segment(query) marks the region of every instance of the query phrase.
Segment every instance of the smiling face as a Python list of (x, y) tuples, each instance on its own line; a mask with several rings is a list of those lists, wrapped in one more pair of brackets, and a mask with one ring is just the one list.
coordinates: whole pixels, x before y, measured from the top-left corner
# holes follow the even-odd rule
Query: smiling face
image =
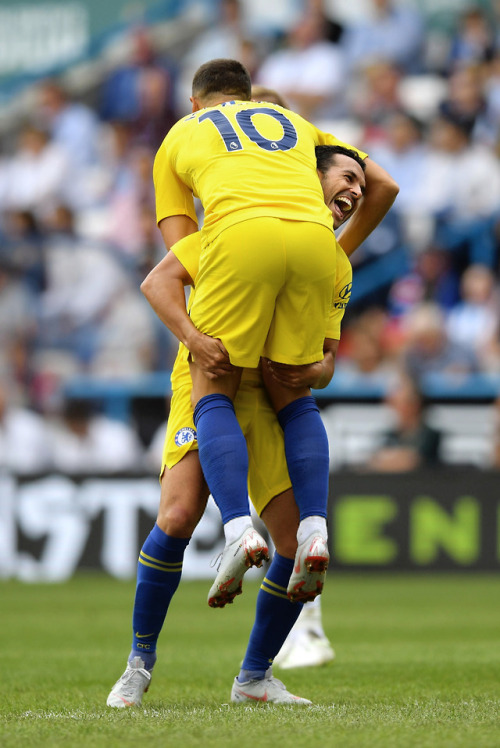
[(363, 169), (353, 158), (343, 154), (335, 154), (334, 163), (323, 172), (318, 170), (319, 177), (323, 191), (326, 205), (331, 209), (335, 229), (344, 223), (356, 210), (365, 191), (366, 181)]

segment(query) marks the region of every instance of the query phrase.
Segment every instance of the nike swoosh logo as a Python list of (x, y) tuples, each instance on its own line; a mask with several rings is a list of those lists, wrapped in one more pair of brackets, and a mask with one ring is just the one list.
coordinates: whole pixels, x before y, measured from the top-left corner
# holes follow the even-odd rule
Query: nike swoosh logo
[(155, 632), (144, 635), (141, 635), (138, 633), (135, 634), (136, 638), (140, 639), (142, 638), (146, 638), (156, 635), (153, 633)]
[(250, 699), (257, 701), (266, 702), (268, 701), (268, 696), (266, 691), (263, 696), (259, 697), (251, 694), (246, 693), (240, 689), (240, 693)]
[(118, 698), (120, 698), (126, 706), (134, 706), (134, 702), (127, 701), (125, 698), (120, 695), (118, 695)]

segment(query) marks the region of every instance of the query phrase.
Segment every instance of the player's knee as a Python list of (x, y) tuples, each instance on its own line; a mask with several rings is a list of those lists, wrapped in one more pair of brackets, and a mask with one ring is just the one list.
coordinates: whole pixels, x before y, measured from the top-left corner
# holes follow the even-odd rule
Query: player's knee
[(273, 540), (275, 548), (279, 555), (284, 557), (294, 559), (297, 549), (297, 540), (295, 535), (294, 535), (280, 537)]
[(200, 519), (200, 513), (199, 509), (192, 506), (184, 505), (177, 503), (166, 508), (158, 513), (157, 523), (165, 533), (174, 537), (190, 537), (193, 533)]

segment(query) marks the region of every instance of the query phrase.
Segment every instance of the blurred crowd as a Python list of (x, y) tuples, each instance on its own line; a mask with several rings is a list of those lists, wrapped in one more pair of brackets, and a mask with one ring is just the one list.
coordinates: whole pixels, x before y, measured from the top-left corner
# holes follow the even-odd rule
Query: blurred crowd
[[(189, 110), (190, 80), (198, 65), (214, 57), (237, 57), (247, 65), (255, 82), (278, 90), (291, 107), (322, 128), (365, 150), (397, 180), (401, 191), (390, 214), (352, 259), (355, 271), (366, 269), (377, 282), (381, 262), (390, 267), (394, 256), (404, 254), (404, 272), (372, 284), (372, 290), (351, 304), (346, 315), (335, 375), (386, 384), (403, 377), (420, 395), (426, 375), (500, 372), (500, 286), (499, 281), (500, 211), (500, 1), (463, 4), (436, 46), (422, 3), (393, 0), (366, 0), (339, 14), (335, 0), (303, 0), (292, 24), (266, 30), (248, 22), (245, 0), (221, 0), (213, 5), (214, 15), (181, 52), (165, 49), (147, 27), (129, 29), (129, 60), (110, 69), (92, 89), (76, 99), (60, 79), (43, 79), (37, 84), (29, 118), (2, 138), (0, 157), (0, 462), (7, 463), (7, 411), (17, 409), (23, 416), (19, 454), (26, 461), (28, 421), (42, 417), (71, 464), (71, 434), (91, 418), (80, 403), (67, 403), (65, 388), (75, 377), (121, 380), (171, 369), (177, 343), (158, 321), (139, 292), (140, 282), (165, 252), (156, 226), (152, 173), (154, 155), (169, 127)], [(122, 449), (129, 466), (145, 448), (129, 433)], [(29, 449), (33, 459), (46, 455), (49, 444), (43, 435)], [(120, 438), (102, 435), (102, 445)], [(95, 447), (102, 458), (111, 448)]]

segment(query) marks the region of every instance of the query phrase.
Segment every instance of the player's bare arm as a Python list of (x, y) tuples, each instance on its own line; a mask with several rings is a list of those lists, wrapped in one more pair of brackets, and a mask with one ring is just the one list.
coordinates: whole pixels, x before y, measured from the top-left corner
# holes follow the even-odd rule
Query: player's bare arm
[(223, 344), (220, 340), (201, 333), (193, 324), (186, 310), (184, 286), (193, 285), (193, 281), (184, 267), (173, 253), (169, 252), (148, 275), (141, 285), (141, 290), (160, 319), (173, 334), (187, 347), (198, 366), (205, 372), (208, 378), (214, 378), (233, 371), (234, 367), (230, 364), (228, 354)]
[(354, 252), (379, 224), (387, 213), (394, 202), (399, 191), (399, 187), (392, 177), (380, 166), (369, 158), (365, 160), (366, 189), (362, 200), (357, 211), (351, 218), (337, 239), (348, 256)]

